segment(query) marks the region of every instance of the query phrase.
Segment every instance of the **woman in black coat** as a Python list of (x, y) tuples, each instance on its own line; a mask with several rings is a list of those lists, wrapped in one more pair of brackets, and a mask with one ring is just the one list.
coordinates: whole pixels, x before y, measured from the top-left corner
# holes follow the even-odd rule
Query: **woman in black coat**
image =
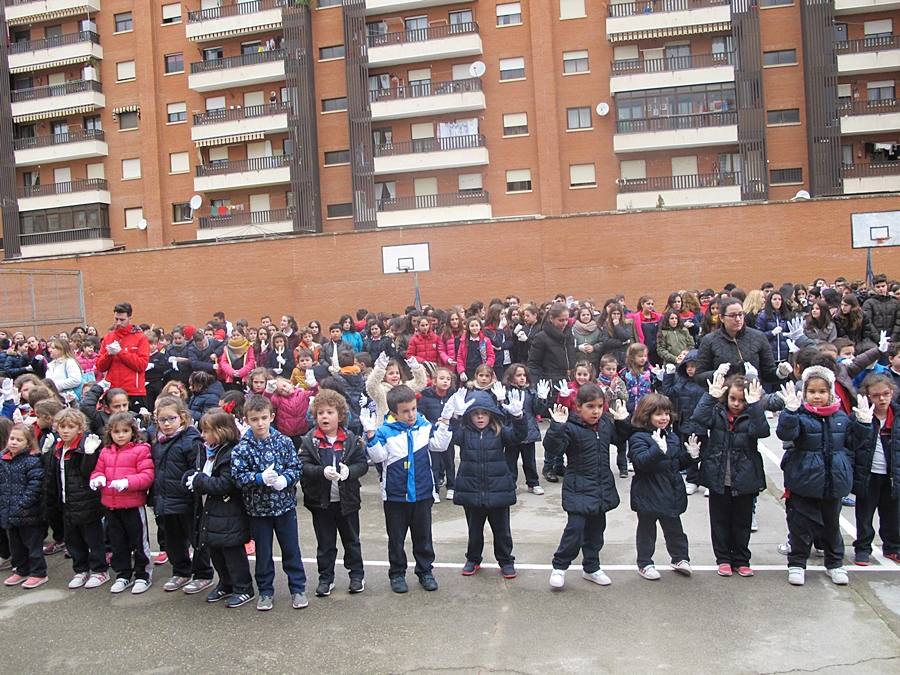
[(543, 330), (532, 339), (527, 364), (533, 380), (547, 379), (554, 383), (569, 377), (569, 371), (573, 369), (578, 358), (574, 343), (574, 337), (568, 325), (569, 311), (563, 303), (555, 303), (549, 310), (543, 326)]

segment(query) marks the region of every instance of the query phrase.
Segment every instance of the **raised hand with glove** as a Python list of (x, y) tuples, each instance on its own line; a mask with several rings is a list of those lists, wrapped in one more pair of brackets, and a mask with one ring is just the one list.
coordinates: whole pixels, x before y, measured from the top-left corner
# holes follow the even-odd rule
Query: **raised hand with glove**
[(663, 367), (656, 365), (658, 366), (651, 366), (651, 372), (656, 379), (661, 382), (664, 378), (665, 374), (665, 370)]
[(879, 335), (879, 339), (878, 348), (880, 352), (885, 353), (889, 351), (891, 339), (888, 335), (886, 331), (882, 330)]
[(874, 404), (870, 403), (867, 397), (863, 395), (857, 395), (857, 405), (852, 410), (858, 422), (868, 425), (872, 423), (874, 416), (874, 412), (875, 408)]
[(411, 371), (420, 366), (418, 361), (415, 356), (411, 356), (404, 360)]
[(691, 434), (687, 442), (684, 443), (685, 448), (686, 448), (691, 459), (698, 459), (700, 455), (700, 444), (698, 438), (696, 434)]
[(727, 390), (725, 383), (725, 375), (718, 369), (714, 372), (713, 379), (707, 381), (709, 395), (714, 398), (718, 399), (722, 397)]
[(0, 384), (0, 394), (4, 401), (13, 400), (15, 396), (14, 384), (12, 379), (8, 378), (3, 378), (2, 384)]
[(388, 364), (390, 360), (389, 356), (385, 352), (381, 352), (377, 358), (375, 362), (374, 367), (382, 370), (386, 369)]
[(796, 317), (787, 322), (787, 329), (784, 333), (785, 337), (790, 339), (796, 341), (805, 334), (805, 326), (803, 317)]
[(793, 383), (784, 383), (778, 393), (778, 396), (783, 400), (786, 410), (793, 412), (796, 412), (801, 407), (802, 403), (801, 396), (797, 393), (796, 388)]
[(56, 443), (56, 438), (51, 432), (45, 439), (41, 447), (42, 454), (46, 454), (52, 451)]
[(543, 379), (537, 383), (536, 388), (537, 397), (546, 400), (549, 396), (551, 388), (551, 381)]
[(507, 398), (507, 390), (500, 381), (494, 382), (490, 389), (490, 390), (497, 402), (502, 404)]
[(752, 380), (758, 379), (759, 375), (758, 370), (753, 364), (748, 361), (743, 362), (745, 377)]
[(87, 455), (93, 455), (96, 451), (102, 444), (102, 442), (98, 435), (91, 434), (87, 436), (84, 442), (84, 453)]
[(668, 449), (667, 445), (667, 441), (665, 433), (662, 429), (656, 429), (651, 435), (654, 442), (661, 451), (666, 454)]
[(367, 408), (361, 408), (359, 418), (362, 427), (365, 433), (370, 434), (374, 434), (379, 425), (376, 414)]
[(568, 420), (569, 414), (569, 410), (567, 407), (557, 404), (550, 410), (551, 417), (553, 421), (561, 424), (565, 424)]
[(508, 392), (508, 402), (501, 407), (510, 415), (517, 418), (523, 415), (524, 401), (524, 393), (515, 389), (513, 389)]
[(572, 390), (569, 388), (568, 383), (565, 379), (561, 379), (558, 383), (555, 388), (561, 398), (566, 398), (572, 394)]
[(613, 403), (609, 410), (614, 420), (619, 421), (623, 421), (628, 419), (629, 415), (625, 402), (621, 400), (617, 399)]
[(751, 405), (760, 401), (763, 395), (763, 388), (759, 380), (752, 380), (749, 384), (745, 392), (745, 400), (748, 405)]
[(782, 362), (777, 365), (776, 371), (776, 375), (781, 379), (785, 379), (789, 377), (793, 371), (791, 364), (787, 362)]

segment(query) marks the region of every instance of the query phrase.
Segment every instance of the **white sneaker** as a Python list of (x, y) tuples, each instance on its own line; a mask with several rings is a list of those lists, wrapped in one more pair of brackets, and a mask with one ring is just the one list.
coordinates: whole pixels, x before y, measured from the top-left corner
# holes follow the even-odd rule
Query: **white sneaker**
[(650, 580), (660, 580), (660, 574), (654, 565), (649, 565), (638, 570), (640, 576), (645, 579)]
[(710, 494), (710, 490), (707, 486), (707, 488), (704, 488), (704, 497), (707, 498), (708, 498)]
[(437, 491), (433, 491), (433, 499), (435, 504), (440, 503), (441, 499)]
[(787, 541), (778, 545), (777, 548), (778, 553), (785, 556), (789, 555), (791, 552), (790, 543)]
[(118, 594), (123, 592), (127, 589), (132, 586), (133, 582), (131, 579), (117, 578), (110, 590), (110, 592), (114, 594)]
[(86, 572), (81, 573), (76, 573), (73, 577), (68, 584), (68, 589), (78, 589), (84, 587), (90, 575)]
[(797, 567), (788, 567), (788, 580), (791, 585), (802, 586), (805, 584), (805, 569)]
[(842, 567), (831, 569), (826, 569), (826, 573), (835, 585), (849, 585), (849, 579), (847, 571)]
[(602, 586), (607, 586), (611, 584), (611, 580), (601, 568), (592, 573), (582, 572), (582, 578)]
[(565, 583), (565, 577), (566, 571), (564, 570), (553, 569), (550, 576), (549, 581), (551, 588), (559, 589), (563, 587)]
[(696, 484), (687, 481), (686, 486), (686, 491), (687, 495), (691, 495), (695, 494), (698, 490), (699, 486)]
[(91, 574), (85, 585), (85, 588), (90, 589), (96, 588), (108, 582), (110, 578), (108, 573), (105, 572), (101, 573), (97, 573)]
[(531, 487), (530, 488), (529, 486), (528, 491), (536, 495), (544, 495), (545, 493), (544, 489), (539, 485)]
[(671, 564), (671, 568), (676, 572), (683, 575), (688, 577), (692, 575), (692, 568), (690, 564), (687, 560), (682, 560)]
[(450, 500), (452, 501), (454, 497), (455, 492), (454, 489), (449, 489), (446, 491), (446, 495), (445, 499)]
[(134, 582), (131, 594), (141, 594), (145, 592), (149, 589), (151, 585), (151, 581), (142, 579), (138, 579)]
[(757, 514), (755, 512), (752, 514), (751, 527), (751, 532), (757, 532), (759, 529), (759, 522)]

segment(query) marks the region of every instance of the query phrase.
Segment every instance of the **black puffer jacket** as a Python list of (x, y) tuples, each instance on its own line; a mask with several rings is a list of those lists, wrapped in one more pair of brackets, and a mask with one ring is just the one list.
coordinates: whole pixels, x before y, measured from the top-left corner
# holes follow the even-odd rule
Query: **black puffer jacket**
[(868, 494), (872, 463), (875, 450), (875, 433), (879, 433), (890, 479), (891, 489), (891, 495), (895, 500), (900, 494), (900, 403), (891, 403), (891, 408), (893, 415), (893, 423), (891, 428), (880, 429), (880, 420), (874, 418), (872, 424), (875, 430), (871, 437), (871, 442), (864, 444), (857, 449), (855, 456), (855, 466), (853, 494), (858, 495)]
[(648, 431), (638, 431), (629, 438), (628, 456), (634, 466), (634, 475), (631, 488), (631, 507), (633, 511), (668, 517), (676, 517), (687, 510), (687, 496), (684, 482), (681, 477), (680, 471), (695, 461), (691, 459), (677, 435), (670, 431), (665, 434), (667, 450), (664, 454)]
[[(701, 448), (700, 484), (719, 494), (725, 494), (728, 489), (732, 495), (756, 494), (766, 486), (765, 476), (762, 458), (758, 450), (758, 440), (770, 436), (771, 431), (765, 416), (765, 410), (762, 401), (749, 405), (742, 414), (729, 423), (729, 414), (725, 405), (707, 393), (702, 398), (694, 413), (692, 420), (695, 425), (709, 431), (709, 439)], [(726, 470), (729, 476), (730, 488), (726, 488)]]
[(723, 327), (706, 335), (701, 339), (694, 382), (705, 388), (708, 380), (712, 380), (713, 372), (722, 363), (731, 363), (728, 375), (745, 374), (744, 362), (748, 362), (758, 370), (759, 378), (766, 382), (775, 383), (779, 381), (776, 371), (776, 366), (771, 347), (767, 338), (762, 332), (752, 328), (744, 328), (735, 338), (731, 338)]
[(544, 439), (544, 451), (559, 457), (563, 452), (567, 457), (567, 465), (562, 488), (562, 507), (566, 512), (587, 515), (593, 515), (613, 510), (621, 503), (610, 466), (609, 451), (610, 442), (614, 442), (616, 432), (608, 413), (603, 416), (595, 429), (583, 423), (577, 415), (572, 414), (564, 425), (552, 420)]
[(193, 482), (196, 546), (203, 545), (215, 547), (226, 547), (241, 546), (250, 540), (249, 519), (244, 508), (241, 493), (231, 475), (231, 454), (233, 445), (223, 445), (215, 449), (211, 475), (207, 476), (202, 471), (207, 459), (207, 451), (205, 446), (200, 447), (194, 467), (184, 474), (183, 480), (196, 471)]
[(42, 501), (44, 473), (40, 457), (26, 453), (22, 453), (11, 458), (0, 457), (0, 529), (36, 526), (42, 522)]
[(452, 396), (456, 390), (451, 388), (442, 396), (438, 395), (434, 387), (427, 387), (421, 393), (418, 398), (418, 409), (423, 415), (432, 425), (436, 424), (442, 412), (444, 406)]
[(521, 322), (522, 332), (526, 338), (525, 340), (520, 340), (514, 330), (512, 335), (513, 345), (511, 357), (514, 363), (528, 363), (530, 350), (536, 337), (543, 331), (539, 324), (529, 325)]
[(697, 350), (691, 350), (677, 367), (675, 373), (666, 373), (661, 386), (661, 392), (671, 399), (675, 407), (677, 432), (683, 437), (692, 433), (705, 434), (705, 430), (696, 428), (691, 419), (698, 404), (708, 388), (702, 386), (687, 376), (686, 368), (689, 363), (696, 362), (698, 354)]
[(198, 430), (193, 427), (187, 427), (173, 437), (163, 442), (155, 439), (152, 444), (152, 456), (155, 470), (153, 492), (155, 514), (158, 516), (194, 513), (194, 495), (187, 490), (183, 480), (185, 473), (196, 465), (198, 453), (204, 451), (203, 441)]
[(880, 331), (884, 330), (894, 343), (900, 342), (900, 301), (888, 296), (871, 295), (863, 304), (862, 309), (865, 319), (866, 337), (877, 345), (879, 341)]
[(188, 405), (191, 415), (195, 422), (199, 422), (205, 412), (210, 409), (218, 406), (220, 400), (224, 393), (224, 389), (221, 383), (217, 381), (211, 384), (208, 388), (199, 393), (193, 394), (190, 398)]
[[(300, 479), (303, 492), (303, 505), (311, 511), (327, 509), (330, 503), (330, 491), (332, 482), (324, 477), (325, 466), (335, 466), (335, 454), (317, 427), (303, 436), (300, 448), (300, 457), (303, 469)], [(350, 430), (344, 430), (345, 436), (340, 462), (349, 468), (349, 476), (347, 480), (339, 481), (338, 488), (340, 497), (341, 513), (345, 515), (361, 509), (360, 478), (367, 473), (368, 467), (364, 444), (361, 438)]]
[(567, 379), (569, 371), (573, 368), (578, 359), (574, 344), (574, 337), (569, 326), (563, 331), (558, 330), (549, 320), (544, 323), (543, 330), (534, 337), (529, 351), (527, 365), (533, 381), (547, 379), (556, 382), (561, 379)]
[(46, 505), (48, 515), (53, 514), (62, 514), (67, 522), (77, 525), (84, 525), (100, 521), (105, 511), (101, 503), (99, 491), (91, 490), (89, 486), (90, 476), (96, 466), (100, 450), (98, 449), (91, 455), (86, 454), (84, 448), (84, 437), (82, 436), (75, 447), (65, 451), (64, 474), (64, 485), (60, 469), (63, 451), (61, 439), (51, 452), (50, 463), (45, 477)]
[(546, 399), (540, 399), (534, 390), (525, 388), (526, 389), (519, 389), (524, 395), (523, 413), (527, 427), (528, 432), (522, 443), (536, 443), (541, 441), (541, 432), (536, 417), (544, 414), (547, 409), (547, 403)]
[(103, 438), (110, 414), (97, 405), (100, 399), (106, 393), (102, 386), (95, 384), (89, 387), (84, 389), (82, 399), (80, 405), (80, 409), (89, 420), (91, 428), (91, 432)]

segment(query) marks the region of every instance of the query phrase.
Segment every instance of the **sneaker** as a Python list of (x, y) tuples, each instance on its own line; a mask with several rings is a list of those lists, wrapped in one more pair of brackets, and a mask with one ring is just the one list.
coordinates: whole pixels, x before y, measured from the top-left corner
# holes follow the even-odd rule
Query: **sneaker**
[(13, 573), (3, 581), (5, 586), (16, 586), (23, 583), (26, 579), (26, 577), (18, 574), (17, 573)]
[(168, 554), (163, 551), (153, 556), (152, 563), (155, 566), (165, 565), (168, 561)]
[(854, 557), (854, 564), (858, 566), (868, 566), (871, 564), (870, 557), (870, 553), (861, 552), (857, 552)]
[(722, 577), (729, 577), (733, 576), (733, 571), (731, 565), (727, 563), (723, 563), (718, 565), (717, 574)]
[(748, 566), (740, 566), (737, 570), (738, 575), (745, 578), (754, 576), (754, 571)]
[(167, 592), (171, 592), (176, 591), (184, 587), (192, 580), (188, 577), (173, 576), (171, 579), (164, 584), (163, 589)]
[(152, 584), (150, 580), (141, 579), (137, 579), (134, 583), (132, 588), (131, 593), (136, 595), (141, 594), (145, 592), (149, 589)]
[(65, 550), (65, 544), (62, 542), (52, 542), (43, 546), (43, 554), (46, 556), (53, 555), (61, 552)]
[(455, 493), (455, 489), (447, 489), (445, 498), (448, 500), (452, 501), (454, 497)]
[(131, 579), (117, 578), (109, 591), (114, 594), (118, 594), (123, 592), (127, 589), (132, 586), (133, 583)]
[(255, 555), (256, 550), (255, 547), (255, 543), (252, 539), (244, 545), (246, 555), (251, 556)]
[(660, 574), (654, 565), (649, 565), (638, 569), (640, 577), (649, 580), (660, 580)]
[(842, 506), (851, 507), (855, 507), (856, 503), (855, 497), (852, 495), (847, 495), (841, 499)]
[(611, 584), (611, 580), (601, 568), (592, 573), (589, 573), (585, 571), (582, 571), (582, 578), (601, 586), (607, 586)]
[(685, 485), (687, 495), (693, 495), (698, 491), (699, 487), (696, 483), (687, 482)]
[(504, 579), (513, 579), (517, 577), (517, 571), (512, 563), (507, 563), (509, 564), (501, 565), (500, 572)]
[(777, 546), (777, 551), (782, 555), (786, 556), (790, 554), (791, 550), (789, 542), (785, 541), (785, 542)]
[[(240, 594), (229, 597), (226, 603), (226, 608), (233, 609), (241, 606), (251, 601), (254, 596), (251, 592), (250, 594)], [(270, 607), (271, 609), (271, 598), (269, 598)]]
[(88, 572), (83, 572), (81, 573), (76, 573), (73, 577), (68, 584), (68, 589), (78, 589), (84, 587), (90, 576)]
[(227, 591), (218, 586), (210, 592), (206, 597), (206, 603), (214, 603), (224, 599), (230, 598), (234, 593)]
[(467, 560), (463, 567), (461, 572), (462, 576), (474, 576), (478, 572), (480, 568), (480, 564)]
[(625, 479), (623, 478), (628, 478), (629, 474), (628, 470), (626, 469), (624, 470), (620, 470), (619, 473), (619, 477)]
[(350, 579), (348, 590), (349, 593), (354, 594), (362, 593), (365, 589), (365, 579)]
[(884, 557), (896, 563), (900, 563), (900, 553), (896, 552), (891, 552), (889, 553), (885, 552)]
[(208, 588), (213, 584), (213, 579), (199, 579), (195, 578), (188, 583), (184, 585), (182, 589), (185, 594), (194, 594), (199, 593)]
[(689, 561), (685, 560), (681, 560), (671, 564), (671, 568), (677, 573), (690, 577), (692, 574), (692, 569)]
[(437, 504), (441, 502), (441, 500), (439, 495), (436, 491), (434, 492), (433, 493), (433, 499), (435, 504)]
[(565, 581), (565, 577), (566, 571), (558, 569), (553, 569), (550, 576), (549, 581), (550, 587), (556, 589), (560, 589), (564, 587)]
[(316, 597), (326, 597), (330, 595), (335, 585), (333, 582), (325, 581), (320, 581), (316, 589), (315, 593)]
[(757, 514), (755, 512), (752, 514), (751, 525), (751, 532), (757, 532), (759, 529), (759, 523)]
[(292, 605), (293, 609), (302, 609), (308, 607), (309, 603), (305, 592), (300, 592), (292, 594)]
[(22, 588), (28, 589), (32, 589), (36, 588), (45, 584), (49, 581), (49, 577), (46, 576), (42, 577), (36, 577), (32, 576), (27, 578), (22, 584)]
[(709, 498), (710, 494), (710, 489), (708, 488), (704, 488), (704, 496), (705, 498)]
[(257, 602), (257, 611), (270, 611), (273, 607), (273, 596), (269, 595), (260, 595)]
[(788, 567), (788, 581), (791, 585), (802, 586), (805, 584), (805, 569), (798, 567)]
[(847, 571), (842, 566), (837, 568), (829, 569), (825, 571), (835, 585), (849, 585), (849, 579)]
[(91, 574), (85, 585), (85, 589), (92, 589), (100, 587), (109, 581), (111, 576), (106, 572), (99, 573), (95, 573)]
[(12, 563), (10, 558), (0, 558), (0, 571), (7, 570), (11, 569)]
[(405, 577), (392, 577), (390, 580), (390, 584), (392, 592), (399, 594), (408, 593), (408, 586)]
[(547, 481), (553, 483), (557, 483), (559, 480), (557, 475), (555, 471), (552, 467), (545, 467), (542, 472), (542, 474)]
[(538, 495), (544, 495), (545, 493), (544, 489), (539, 485), (535, 485), (537, 486), (532, 486), (528, 488), (528, 491), (533, 494)]
[(434, 591), (438, 590), (438, 583), (435, 578), (432, 574), (424, 574), (420, 577), (419, 581), (424, 590), (429, 591)]

